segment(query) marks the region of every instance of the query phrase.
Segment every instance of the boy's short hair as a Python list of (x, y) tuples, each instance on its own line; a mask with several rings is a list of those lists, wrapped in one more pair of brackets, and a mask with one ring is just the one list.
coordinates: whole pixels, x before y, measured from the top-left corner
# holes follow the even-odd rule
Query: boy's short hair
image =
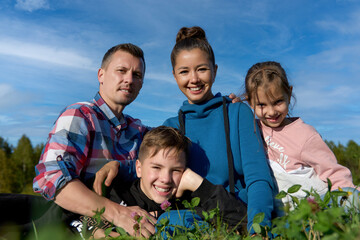
[(155, 156), (160, 150), (165, 149), (175, 149), (177, 155), (183, 151), (186, 155), (186, 160), (188, 155), (188, 154), (191, 143), (190, 139), (185, 136), (178, 130), (174, 128), (165, 126), (160, 126), (155, 128), (154, 128), (147, 133), (146, 134), (141, 144), (138, 157), (141, 162), (145, 159), (151, 157)]

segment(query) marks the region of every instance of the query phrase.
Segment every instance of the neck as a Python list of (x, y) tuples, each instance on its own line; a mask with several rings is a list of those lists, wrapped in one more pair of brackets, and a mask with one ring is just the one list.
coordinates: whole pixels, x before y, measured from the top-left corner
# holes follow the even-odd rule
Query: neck
[(107, 99), (106, 95), (102, 94), (101, 95), (101, 91), (99, 91), (100, 96), (102, 97), (104, 101), (116, 117), (117, 117), (120, 121), (123, 115), (122, 113), (125, 108), (125, 105), (112, 103), (112, 102)]

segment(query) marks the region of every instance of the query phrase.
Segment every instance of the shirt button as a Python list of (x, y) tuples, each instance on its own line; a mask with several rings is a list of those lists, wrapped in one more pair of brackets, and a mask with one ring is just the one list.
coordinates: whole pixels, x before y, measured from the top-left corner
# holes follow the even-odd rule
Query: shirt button
[(127, 157), (129, 161), (131, 158), (130, 156)]

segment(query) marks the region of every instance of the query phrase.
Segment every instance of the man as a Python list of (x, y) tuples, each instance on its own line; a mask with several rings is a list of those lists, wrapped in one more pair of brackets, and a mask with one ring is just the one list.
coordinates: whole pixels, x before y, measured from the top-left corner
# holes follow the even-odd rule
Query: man
[[(145, 62), (143, 52), (139, 47), (129, 43), (115, 46), (108, 50), (103, 59), (101, 67), (98, 71), (99, 90), (92, 103), (77, 103), (69, 106), (61, 113), (49, 135), (44, 151), (36, 168), (36, 175), (33, 186), (35, 192), (40, 193), (48, 200), (52, 200), (61, 207), (72, 212), (89, 216), (94, 215), (94, 211), (106, 208), (103, 217), (131, 234), (135, 234), (133, 228), (134, 223), (130, 213), (136, 212), (142, 216), (146, 216), (155, 221), (156, 220), (145, 211), (136, 206), (130, 207), (121, 206), (91, 191), (83, 182), (92, 177), (106, 163), (113, 160), (119, 161), (122, 166), (123, 176), (131, 181), (135, 176), (133, 165), (137, 157), (138, 150), (144, 135), (149, 130), (140, 121), (122, 113), (124, 108), (136, 98), (142, 86), (145, 72)], [(155, 231), (154, 226), (144, 217), (142, 221), (143, 236), (148, 237)]]

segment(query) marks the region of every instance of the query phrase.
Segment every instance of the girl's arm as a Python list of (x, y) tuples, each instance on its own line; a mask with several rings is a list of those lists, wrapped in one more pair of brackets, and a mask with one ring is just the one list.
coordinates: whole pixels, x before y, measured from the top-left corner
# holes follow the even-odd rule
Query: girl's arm
[(340, 187), (350, 187), (354, 188), (354, 185), (352, 181), (352, 175), (349, 169), (339, 164), (334, 154), (322, 139), (320, 135), (316, 132), (315, 134), (310, 137), (303, 147), (301, 154), (302, 161), (311, 166), (312, 166), (319, 177), (322, 181), (327, 182), (327, 178), (331, 179), (332, 185), (332, 190), (336, 190)]

